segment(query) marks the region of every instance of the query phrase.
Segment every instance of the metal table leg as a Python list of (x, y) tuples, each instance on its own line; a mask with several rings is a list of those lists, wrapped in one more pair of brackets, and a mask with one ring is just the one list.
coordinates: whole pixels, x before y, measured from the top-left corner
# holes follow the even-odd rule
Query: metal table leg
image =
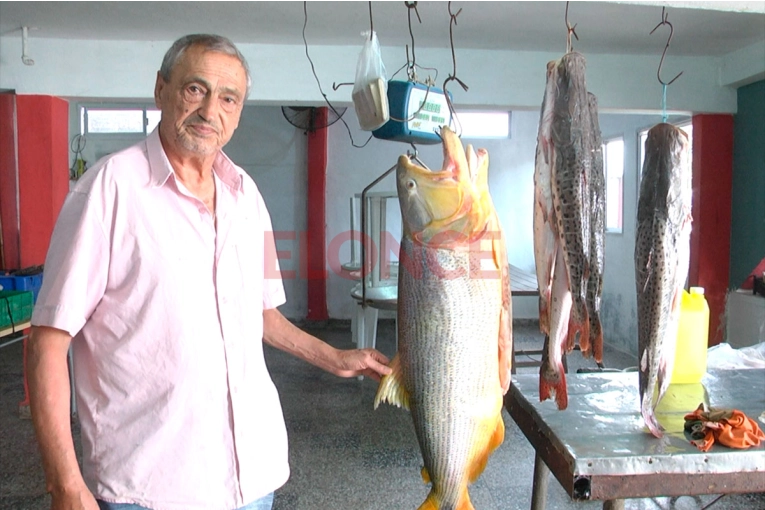
[(545, 510), (546, 506), (547, 493), (549, 481), (549, 469), (542, 458), (536, 453), (535, 458), (534, 473), (532, 493), (531, 510)]

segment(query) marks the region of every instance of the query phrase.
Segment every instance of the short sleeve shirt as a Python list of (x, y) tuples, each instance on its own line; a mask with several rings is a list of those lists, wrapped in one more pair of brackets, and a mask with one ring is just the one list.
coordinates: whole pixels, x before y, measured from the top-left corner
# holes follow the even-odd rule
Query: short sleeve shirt
[(73, 363), (84, 454), (83, 475), (92, 493), (108, 502), (133, 502), (156, 510), (229, 509), (240, 507), (278, 488), (288, 479), (287, 437), (278, 395), (264, 363), (262, 311), (285, 303), (268, 211), (254, 181), (220, 152), (213, 166), (216, 189), (215, 216), (177, 180), (155, 130), (146, 140), (96, 163), (80, 180), (67, 197), (55, 227), (45, 265), (44, 280), (32, 318), (32, 325), (56, 327), (72, 334)]

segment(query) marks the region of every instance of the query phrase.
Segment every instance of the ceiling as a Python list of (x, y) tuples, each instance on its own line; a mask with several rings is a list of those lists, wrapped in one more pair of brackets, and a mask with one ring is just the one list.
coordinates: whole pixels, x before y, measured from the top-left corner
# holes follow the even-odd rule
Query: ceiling
[[(2, 2), (0, 6), (0, 36), (21, 35), (21, 26), (28, 26), (31, 46), (36, 38), (170, 41), (186, 33), (206, 32), (224, 34), (237, 43), (284, 44), (303, 44), (304, 7), (307, 14), (306, 38), (309, 45), (349, 45), (362, 47), (361, 32), (370, 27), (369, 2), (214, 2)], [(765, 1), (749, 2), (577, 2), (569, 5), (569, 20), (581, 40), (574, 42), (574, 48), (585, 53), (660, 54), (670, 31), (664, 26), (652, 35), (648, 34), (661, 20), (663, 6), (668, 6), (668, 19), (675, 27), (669, 54), (688, 56), (721, 56), (758, 43), (765, 45)], [(561, 52), (565, 50), (566, 32), (564, 17), (567, 2), (464, 2), (452, 2), (451, 10), (455, 13), (462, 9), (452, 30), (455, 48)], [(450, 19), (447, 2), (416, 2), (421, 24), (413, 9), (411, 15), (414, 48), (449, 48)], [(403, 1), (376, 1), (371, 4), (373, 25), (383, 47), (411, 45), (408, 23), (409, 11)]]

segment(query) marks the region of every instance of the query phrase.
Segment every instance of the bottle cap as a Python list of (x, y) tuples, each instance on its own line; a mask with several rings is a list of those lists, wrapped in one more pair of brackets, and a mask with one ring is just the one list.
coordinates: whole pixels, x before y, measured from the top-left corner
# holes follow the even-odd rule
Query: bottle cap
[(697, 294), (704, 295), (704, 288), (702, 287), (690, 287), (690, 294)]

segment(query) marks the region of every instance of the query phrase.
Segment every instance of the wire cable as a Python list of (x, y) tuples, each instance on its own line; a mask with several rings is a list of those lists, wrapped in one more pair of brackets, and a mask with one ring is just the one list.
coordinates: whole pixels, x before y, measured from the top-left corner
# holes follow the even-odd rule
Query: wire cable
[(328, 99), (322, 88), (320, 81), (316, 72), (314, 64), (309, 54), (308, 45), (306, 35), (306, 30), (308, 22), (307, 5), (307, 1), (303, 1), (304, 19), (302, 34), (306, 56), (310, 64), (313, 75), (317, 83), (320, 92), (329, 108), (336, 114), (347, 130), (352, 146), (356, 148), (362, 148), (366, 146), (372, 138), (372, 133), (369, 137), (362, 145), (357, 145), (354, 140), (350, 128), (345, 120), (338, 112)]

